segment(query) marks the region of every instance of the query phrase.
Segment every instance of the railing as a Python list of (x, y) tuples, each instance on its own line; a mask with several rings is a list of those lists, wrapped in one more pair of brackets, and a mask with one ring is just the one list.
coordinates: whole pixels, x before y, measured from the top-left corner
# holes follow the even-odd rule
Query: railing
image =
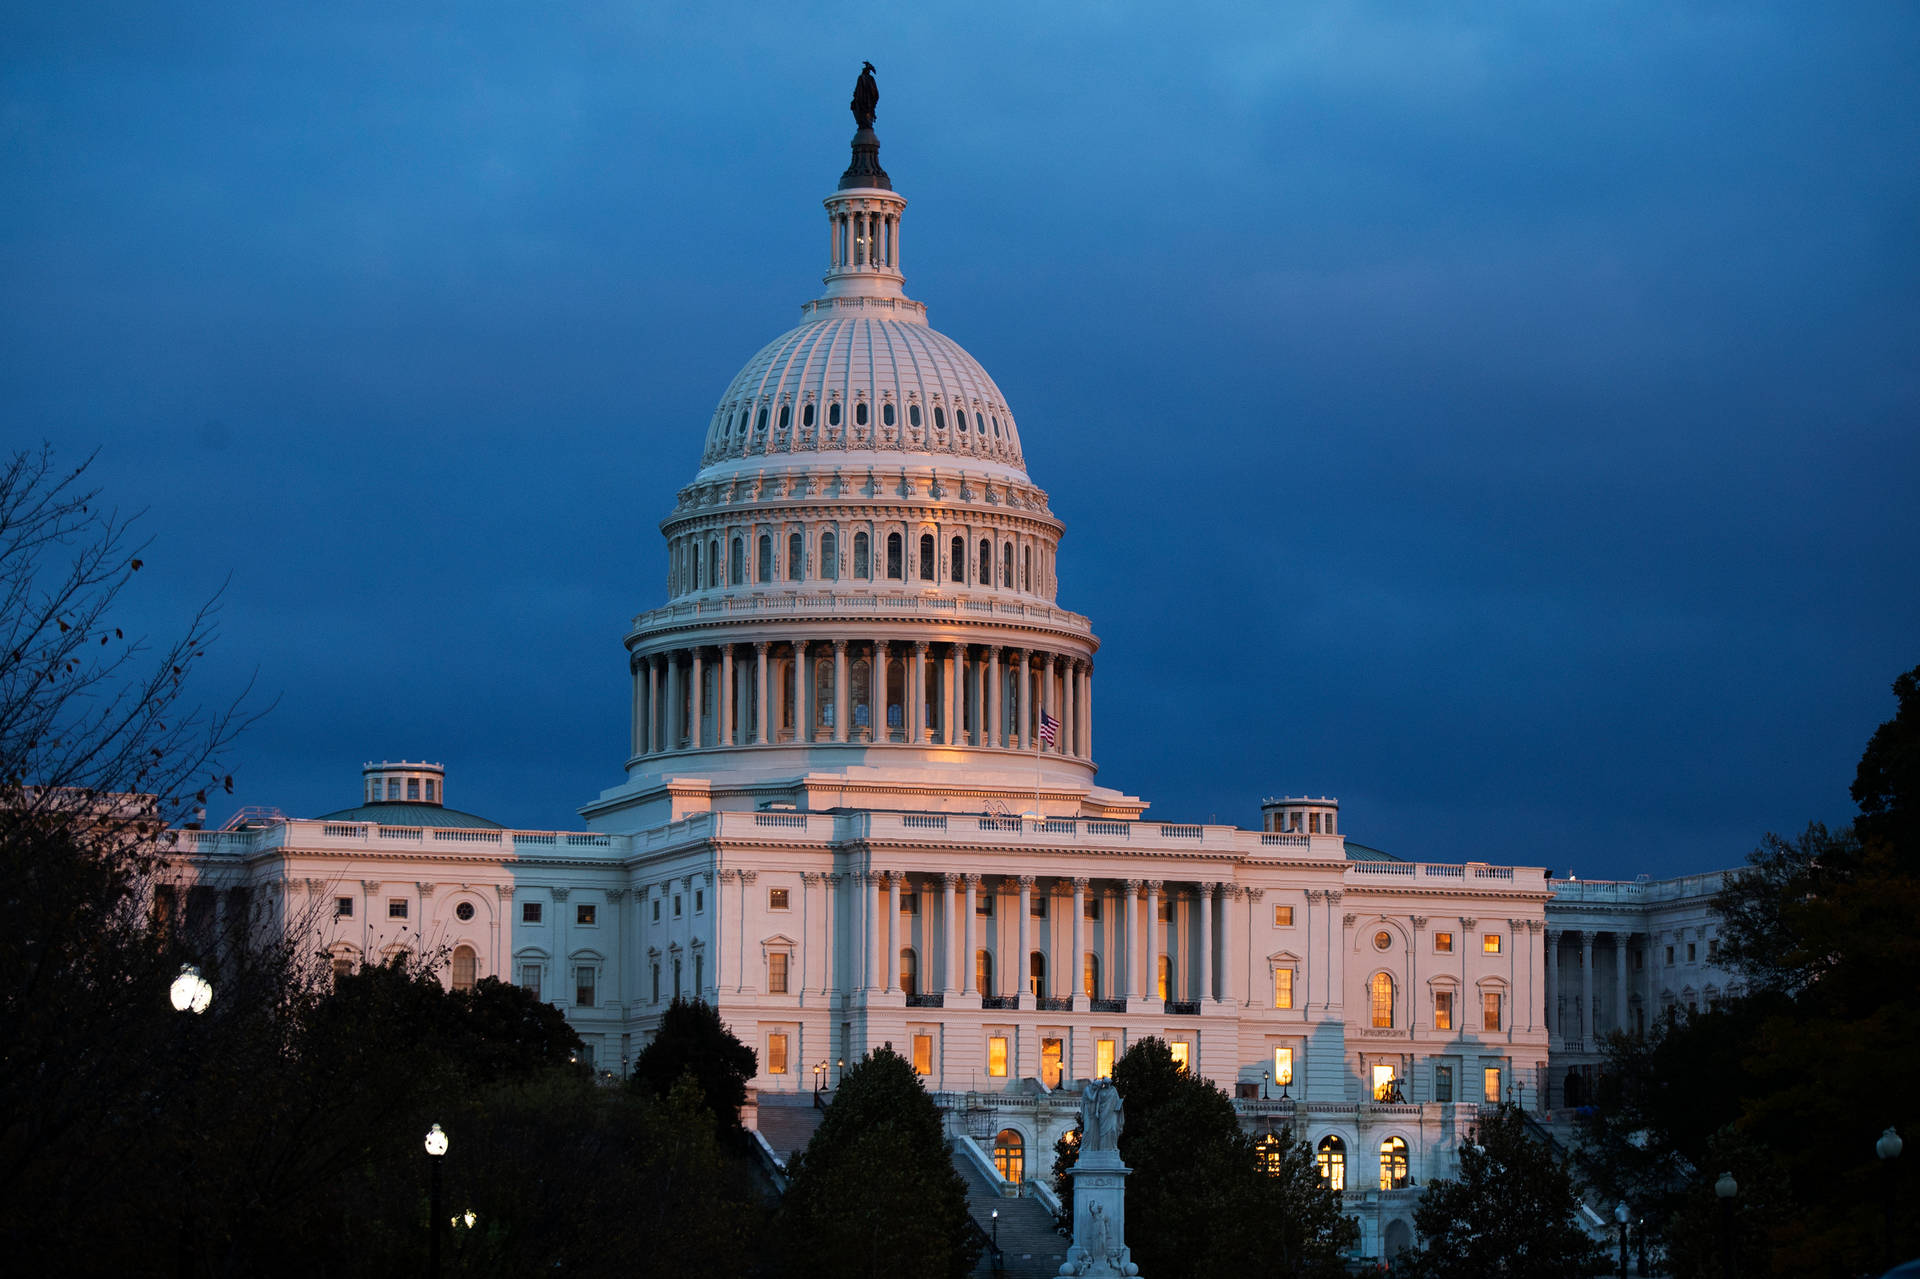
[(984, 832), (1009, 833), (1020, 833), (1023, 823), (1020, 817), (984, 817), (977, 820), (977, 829)]
[(1465, 868), (1459, 865), (1427, 864), (1422, 867), (1422, 874), (1429, 877), (1465, 878)]
[(1084, 824), (1088, 834), (1127, 839), (1132, 828), (1132, 823), (1088, 820)]
[(925, 993), (923, 994), (908, 994), (905, 998), (906, 1006), (910, 1008), (942, 1008), (944, 1004), (943, 993)]
[(755, 826), (762, 827), (807, 829), (808, 824), (807, 815), (796, 813), (778, 813), (766, 812), (753, 814)]
[(1045, 819), (1034, 822), (1035, 833), (1054, 833), (1071, 834), (1076, 833), (1077, 823), (1071, 819)]
[(1071, 996), (1059, 997), (1040, 996), (1036, 1000), (1036, 1005), (1039, 1011), (1070, 1012), (1073, 1008), (1073, 1000)]
[(1116, 998), (1106, 999), (1094, 998), (1089, 1001), (1090, 1011), (1097, 1013), (1105, 1013), (1124, 1014), (1127, 1010), (1127, 1000), (1123, 998)]
[(1166, 1013), (1173, 1015), (1199, 1015), (1201, 1008), (1201, 1001), (1197, 1000), (1189, 1001), (1178, 1001), (1168, 1000), (1165, 1005)]
[(947, 830), (947, 818), (943, 815), (905, 814), (902, 818), (902, 824), (909, 829), (916, 829)]
[[(712, 599), (684, 600), (636, 615), (632, 621), (635, 630), (683, 620), (777, 614), (871, 615), (890, 612), (943, 616), (957, 616), (962, 604), (960, 599), (884, 593), (765, 593), (753, 592)], [(1091, 631), (1090, 621), (1086, 616), (1049, 606), (996, 600), (987, 602), (993, 615), (1048, 623), (1077, 631)], [(968, 612), (987, 611), (969, 606)]]
[(1267, 833), (1262, 833), (1260, 843), (1265, 846), (1311, 847), (1311, 836), (1302, 835)]
[(415, 827), (403, 827), (381, 826), (377, 828), (381, 839), (400, 839), (421, 840), (423, 833), (423, 828)]
[(1204, 837), (1204, 827), (1197, 825), (1180, 825), (1160, 824), (1158, 833), (1167, 838), (1200, 839)]
[(1507, 866), (1494, 866), (1478, 864), (1473, 864), (1473, 877), (1481, 879), (1512, 880), (1514, 876), (1514, 868)]
[(323, 834), (328, 837), (345, 838), (366, 838), (369, 828), (365, 825), (355, 825), (332, 823), (323, 823)]
[(1017, 1010), (1020, 1005), (1019, 995), (982, 995), (982, 1010)]
[(1418, 869), (1416, 863), (1364, 860), (1350, 863), (1350, 868), (1357, 874), (1414, 876)]
[(444, 842), (481, 842), (498, 844), (502, 842), (502, 832), (498, 830), (459, 828), (433, 828), (432, 833), (432, 840)]

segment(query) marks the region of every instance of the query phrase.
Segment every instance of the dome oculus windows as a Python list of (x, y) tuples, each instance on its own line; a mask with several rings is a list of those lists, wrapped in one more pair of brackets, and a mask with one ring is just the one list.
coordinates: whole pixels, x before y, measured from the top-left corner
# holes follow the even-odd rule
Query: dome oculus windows
[(841, 423), (841, 404), (836, 400), (829, 405), (828, 412), (828, 426), (838, 427)]
[(882, 424), (888, 427), (894, 426), (896, 421), (894, 404), (890, 400), (882, 405)]
[(933, 412), (933, 419), (935, 430), (945, 430), (946, 426), (944, 411), (942, 407), (935, 405)]
[(922, 424), (921, 411), (919, 403), (909, 404), (908, 413), (909, 425), (917, 430)]
[(809, 400), (802, 408), (802, 426), (810, 429), (815, 423), (815, 404)]
[(856, 403), (855, 410), (855, 425), (866, 426), (869, 420), (868, 405), (864, 399)]
[(968, 429), (967, 415), (964, 410), (956, 410), (955, 417), (957, 429), (961, 432), (966, 432)]
[(791, 414), (791, 406), (784, 403), (781, 407), (778, 422), (779, 429), (785, 430), (790, 426)]

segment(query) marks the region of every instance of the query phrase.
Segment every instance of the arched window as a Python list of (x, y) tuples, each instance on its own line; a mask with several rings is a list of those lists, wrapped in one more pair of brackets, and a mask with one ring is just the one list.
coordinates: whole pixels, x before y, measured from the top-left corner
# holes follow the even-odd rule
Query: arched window
[(921, 409), (919, 403), (914, 403), (909, 405), (908, 413), (910, 426), (917, 429), (922, 425)]
[(996, 438), (1000, 436), (1001, 432), (1000, 424), (996, 415), (992, 416), (991, 421), (993, 434)]
[(1024, 1142), (1020, 1133), (1011, 1129), (1003, 1129), (995, 1136), (993, 1148), (993, 1159), (996, 1170), (1006, 1181), (1018, 1185), (1024, 1181)]
[(865, 400), (861, 400), (856, 403), (855, 410), (855, 421), (857, 425), (864, 426), (868, 424), (868, 404)]
[(709, 587), (717, 587), (720, 582), (721, 572), (720, 555), (720, 543), (718, 539), (713, 539), (709, 545), (707, 583)]
[(1032, 587), (1032, 547), (1022, 547), (1021, 580), (1021, 590), (1031, 591)]
[(786, 577), (790, 581), (802, 581), (804, 565), (804, 539), (798, 531), (789, 534)]
[(451, 988), (456, 991), (470, 991), (475, 987), (477, 964), (477, 953), (472, 947), (463, 944), (455, 948), (451, 957)]
[(741, 538), (737, 536), (732, 539), (729, 569), (729, 580), (732, 585), (744, 585), (745, 567), (744, 545)]
[(779, 428), (784, 430), (790, 426), (791, 416), (791, 406), (788, 404), (783, 404), (780, 409), (778, 424)]
[(1391, 975), (1383, 971), (1375, 974), (1369, 984), (1372, 1017), (1371, 1024), (1377, 1028), (1390, 1028), (1394, 1026), (1394, 984)]
[(900, 976), (900, 987), (907, 996), (914, 996), (920, 993), (917, 978), (917, 954), (912, 947), (904, 947), (899, 952)]
[(1329, 1188), (1337, 1191), (1344, 1189), (1345, 1160), (1345, 1149), (1343, 1140), (1339, 1136), (1329, 1135), (1321, 1140), (1315, 1153), (1320, 1176), (1329, 1183)]
[(967, 579), (965, 559), (965, 543), (961, 537), (956, 536), (951, 539), (950, 554), (950, 569), (949, 580), (963, 585)]
[(811, 400), (803, 404), (802, 415), (802, 423), (803, 427), (811, 428), (815, 421), (815, 405)]
[(699, 590), (702, 580), (701, 570), (702, 566), (702, 547), (696, 540), (692, 545), (692, 589)]
[(1014, 561), (1013, 546), (1011, 542), (1006, 542), (1003, 547), (1002, 570), (1002, 586), (1009, 589), (1013, 587)]
[(1029, 975), (1030, 991), (1037, 1000), (1047, 998), (1046, 979), (1046, 957), (1041, 951), (1032, 951), (1029, 958)]
[(943, 408), (939, 406), (935, 406), (933, 413), (933, 419), (935, 430), (944, 430), (946, 426), (945, 416)]
[(957, 429), (962, 432), (968, 431), (967, 415), (964, 410), (956, 410), (955, 418)]
[(828, 410), (828, 425), (836, 427), (841, 424), (841, 403), (836, 400), (830, 403)]
[(1158, 970), (1157, 974), (1158, 996), (1163, 1001), (1169, 999), (1172, 986), (1172, 976), (1171, 957), (1165, 953), (1158, 955)]
[(759, 409), (756, 422), (756, 430), (762, 432), (766, 430), (768, 423), (768, 409), (764, 406)]
[(743, 407), (739, 414), (736, 425), (736, 433), (744, 435), (746, 431), (750, 415), (750, 409)]
[(1269, 1131), (1255, 1143), (1257, 1159), (1262, 1170), (1269, 1176), (1279, 1176), (1283, 1166), (1283, 1147), (1277, 1135)]
[(979, 584), (983, 586), (992, 586), (992, 550), (990, 540), (982, 539), (979, 544), (978, 575)]
[(976, 989), (981, 995), (991, 997), (996, 994), (993, 981), (993, 955), (988, 949), (979, 949), (976, 953)]
[(935, 575), (935, 545), (933, 535), (925, 532), (920, 538), (919, 557), (919, 576), (921, 580), (932, 581)]
[(868, 580), (872, 577), (871, 568), (870, 539), (868, 533), (857, 531), (854, 538), (853, 573), (856, 580)]
[(901, 534), (891, 532), (887, 537), (887, 551), (886, 576), (892, 580), (904, 580), (903, 550)]
[(1380, 1166), (1379, 1177), (1379, 1189), (1386, 1190), (1405, 1188), (1408, 1183), (1409, 1168), (1407, 1143), (1402, 1137), (1392, 1136), (1383, 1141), (1379, 1149)]
[(756, 581), (764, 583), (774, 580), (773, 561), (773, 544), (769, 534), (762, 533), (758, 541), (758, 559)]
[(835, 532), (827, 531), (821, 534), (818, 577), (830, 581), (837, 580), (837, 540)]
[(1099, 981), (1100, 965), (1098, 956), (1092, 952), (1088, 952), (1084, 955), (1083, 966), (1083, 992), (1089, 1000), (1101, 998)]
[(883, 403), (882, 416), (883, 425), (890, 427), (895, 425), (895, 405), (890, 401)]

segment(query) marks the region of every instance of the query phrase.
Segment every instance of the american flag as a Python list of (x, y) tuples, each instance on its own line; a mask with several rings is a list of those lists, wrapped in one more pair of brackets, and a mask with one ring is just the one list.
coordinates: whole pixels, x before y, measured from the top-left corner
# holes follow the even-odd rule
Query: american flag
[(1060, 723), (1057, 719), (1043, 711), (1041, 717), (1039, 736), (1041, 743), (1050, 747), (1056, 744)]

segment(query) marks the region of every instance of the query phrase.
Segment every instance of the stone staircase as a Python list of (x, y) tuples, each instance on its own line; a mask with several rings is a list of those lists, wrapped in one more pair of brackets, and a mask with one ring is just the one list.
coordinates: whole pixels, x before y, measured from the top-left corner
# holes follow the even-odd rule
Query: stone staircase
[[(968, 1156), (956, 1150), (953, 1162), (967, 1186), (970, 1213), (990, 1238), (993, 1233), (992, 1209), (999, 1209), (998, 1236), (1004, 1268), (1000, 1273), (1011, 1279), (1051, 1279), (1063, 1264), (1069, 1241), (1055, 1232), (1052, 1214), (1036, 1199), (1003, 1197)], [(991, 1255), (983, 1255), (976, 1272), (984, 1277), (993, 1273)]]

